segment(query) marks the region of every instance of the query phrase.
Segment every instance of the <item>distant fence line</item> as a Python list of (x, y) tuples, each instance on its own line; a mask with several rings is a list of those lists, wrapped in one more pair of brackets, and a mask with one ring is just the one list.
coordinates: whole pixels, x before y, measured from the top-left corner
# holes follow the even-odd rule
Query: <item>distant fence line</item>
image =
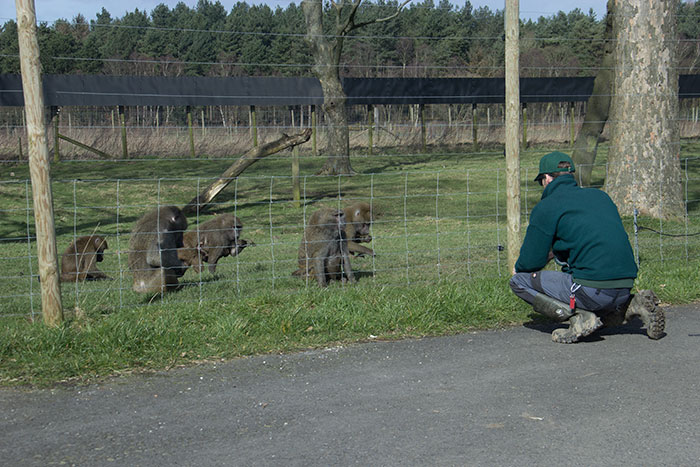
[[(43, 80), (45, 104), (49, 106), (141, 106), (145, 105), (180, 106), (211, 105), (319, 105), (323, 103), (323, 93), (318, 79), (305, 77), (164, 77), (77, 75), (44, 75)], [(503, 103), (505, 99), (505, 82), (503, 78), (346, 78), (342, 80), (348, 105), (379, 104), (483, 104)], [(520, 78), (520, 99), (522, 103), (537, 102), (578, 102), (588, 100), (592, 93), (594, 77)], [(2, 74), (0, 78), (0, 106), (24, 106), (20, 74)], [(700, 75), (680, 75), (679, 80), (679, 99), (700, 98)]]

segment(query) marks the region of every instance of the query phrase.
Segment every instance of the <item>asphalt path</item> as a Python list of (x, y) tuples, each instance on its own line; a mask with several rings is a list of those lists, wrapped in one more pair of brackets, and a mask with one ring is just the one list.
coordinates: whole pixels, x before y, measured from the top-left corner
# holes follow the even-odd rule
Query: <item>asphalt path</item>
[(95, 385), (44, 390), (0, 389), (0, 466), (42, 465), (221, 466), (434, 465), (586, 465), (700, 466), (700, 306), (667, 308), (667, 335), (656, 342), (648, 339), (637, 323), (604, 331), (574, 345), (554, 344), (548, 335), (555, 326), (541, 325), (395, 342), (375, 342), (285, 355), (270, 355), (173, 370), (156, 374), (123, 376)]

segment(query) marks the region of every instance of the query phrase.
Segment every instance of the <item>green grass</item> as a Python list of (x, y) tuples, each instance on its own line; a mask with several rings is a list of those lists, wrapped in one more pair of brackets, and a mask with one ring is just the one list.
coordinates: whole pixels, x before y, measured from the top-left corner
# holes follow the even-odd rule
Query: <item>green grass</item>
[[(408, 154), (390, 151), (373, 157), (354, 156), (353, 165), (358, 174), (352, 177), (314, 177), (324, 158), (302, 158), (302, 207), (296, 208), (291, 198), (290, 161), (287, 153), (259, 161), (221, 194), (210, 212), (198, 219), (189, 218), (192, 226), (218, 212), (234, 212), (244, 223), (244, 238), (256, 243), (237, 257), (221, 259), (216, 275), (187, 271), (180, 291), (153, 299), (131, 292), (131, 274), (125, 264), (130, 228), (144, 211), (157, 203), (183, 205), (233, 161), (208, 159), (173, 161), (159, 159), (122, 162), (84, 161), (54, 163), (52, 174), (58, 248), (60, 253), (76, 236), (97, 232), (107, 236), (110, 247), (100, 267), (115, 280), (61, 286), (66, 322), (56, 329), (42, 325), (35, 243), (26, 239), (34, 234), (27, 166), (3, 168), (0, 196), (3, 208), (0, 226), (0, 262), (4, 279), (0, 284), (0, 385), (23, 384), (46, 386), (62, 381), (82, 382), (124, 372), (161, 369), (202, 360), (225, 359), (270, 352), (282, 352), (369, 340), (437, 335), (519, 324), (537, 318), (508, 288), (506, 239), (504, 158), (499, 147), (476, 154), (443, 147), (428, 154)], [(379, 213), (372, 229), (375, 258), (353, 258), (358, 283), (351, 285), (336, 283), (324, 290), (292, 276), (304, 220), (318, 207), (345, 205), (354, 200), (371, 201)], [(697, 288), (700, 237), (665, 237), (643, 229), (638, 236), (641, 266), (637, 287), (654, 289), (666, 303), (685, 303), (700, 298)], [(700, 184), (688, 183), (689, 221), (662, 223), (641, 217), (638, 224), (678, 235), (700, 231), (700, 218), (697, 214)], [(521, 154), (523, 219), (539, 199), (542, 190), (531, 183), (539, 157), (553, 147), (532, 149)], [(682, 158), (700, 154), (700, 143), (690, 142), (683, 145)], [(691, 182), (697, 178), (700, 167), (691, 161), (688, 171)], [(593, 184), (602, 183), (603, 166), (594, 169)], [(608, 148), (602, 147), (598, 163), (604, 163)], [(624, 219), (628, 232), (633, 233), (632, 219)]]
[[(43, 385), (61, 381), (84, 381), (101, 376), (129, 371), (169, 367), (194, 361), (224, 359), (269, 352), (282, 352), (375, 339), (396, 339), (408, 336), (435, 335), (512, 324), (527, 319), (527, 311), (508, 295), (506, 282), (481, 279), (468, 284), (423, 285), (409, 288), (389, 287), (375, 289), (365, 286), (339, 288), (334, 286), (322, 291), (312, 287), (287, 295), (271, 293), (240, 299), (230, 299), (202, 304), (171, 301), (142, 308), (132, 308), (109, 314), (90, 311), (76, 313), (58, 329), (11, 319), (5, 323), (0, 344), (3, 383), (27, 383)], [(484, 305), (495, 308), (485, 313)]]

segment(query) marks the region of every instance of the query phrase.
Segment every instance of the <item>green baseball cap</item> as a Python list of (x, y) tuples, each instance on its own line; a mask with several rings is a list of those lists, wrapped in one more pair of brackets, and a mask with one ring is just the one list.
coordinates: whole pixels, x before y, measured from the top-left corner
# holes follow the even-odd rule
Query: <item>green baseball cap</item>
[[(539, 166), (539, 172), (537, 176), (534, 180), (536, 182), (540, 182), (545, 175), (557, 172), (574, 172), (575, 170), (574, 164), (571, 158), (565, 153), (558, 151), (554, 151), (543, 156), (540, 161)], [(571, 167), (560, 168), (558, 166), (560, 162), (568, 162)]]

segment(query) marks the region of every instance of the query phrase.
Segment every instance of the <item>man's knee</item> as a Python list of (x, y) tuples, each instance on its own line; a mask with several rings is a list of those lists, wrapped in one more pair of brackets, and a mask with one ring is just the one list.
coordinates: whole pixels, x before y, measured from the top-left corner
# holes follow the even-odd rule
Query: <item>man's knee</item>
[(532, 287), (530, 280), (531, 273), (517, 273), (511, 277), (509, 284), (511, 289), (515, 295), (529, 303), (531, 303), (534, 298), (536, 294)]

